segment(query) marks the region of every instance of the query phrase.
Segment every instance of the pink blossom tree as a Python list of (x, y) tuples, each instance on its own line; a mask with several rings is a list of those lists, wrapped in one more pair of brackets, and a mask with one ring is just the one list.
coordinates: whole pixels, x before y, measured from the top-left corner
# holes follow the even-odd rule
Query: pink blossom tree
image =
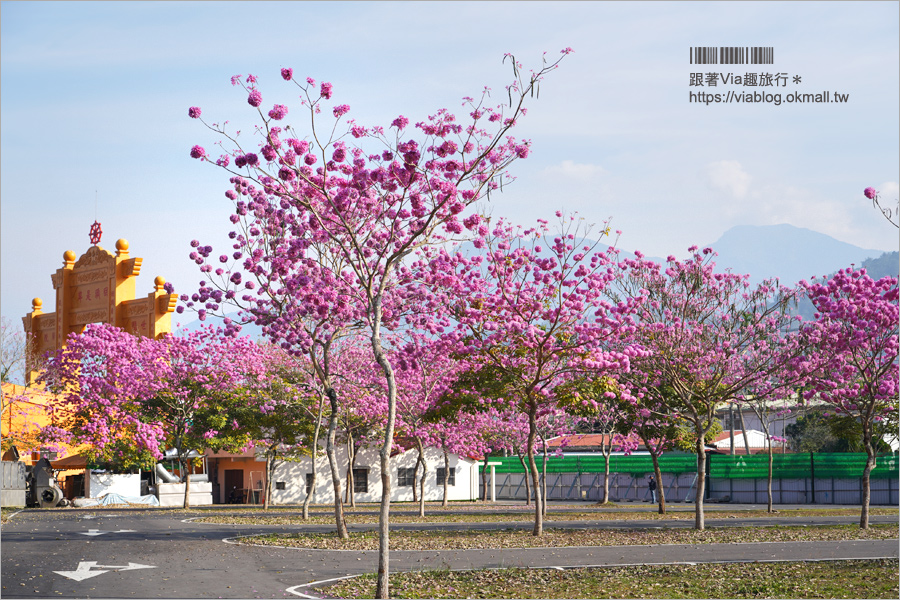
[[(773, 444), (779, 441), (783, 443), (785, 439), (774, 435), (772, 429), (776, 420), (782, 419), (794, 409), (802, 404), (802, 398), (797, 397), (792, 403), (792, 390), (779, 388), (779, 393), (769, 393), (765, 391), (771, 382), (766, 381), (762, 385), (750, 386), (745, 389), (745, 394), (737, 399), (738, 406), (750, 408), (760, 423), (766, 440), (766, 450), (768, 459), (767, 468), (767, 512), (774, 512), (773, 495), (774, 450)], [(747, 433), (743, 423), (743, 417), (740, 415), (742, 433), (747, 454), (750, 453)], [(775, 373), (776, 381), (780, 377), (777, 371)], [(789, 364), (784, 364), (785, 369), (789, 368)], [(789, 377), (791, 371), (786, 371)]]
[(379, 439), (383, 439), (383, 435), (387, 411), (387, 399), (384, 393), (383, 377), (379, 377), (380, 369), (374, 361), (366, 340), (356, 335), (341, 346), (335, 357), (335, 387), (338, 396), (342, 398), (339, 421), (341, 442), (347, 446), (346, 499), (350, 506), (356, 506), (355, 478), (353, 473), (358, 452), (362, 448), (377, 446)]
[(618, 448), (629, 455), (638, 445), (637, 438), (630, 429), (627, 414), (619, 410), (619, 404), (623, 391), (614, 378), (607, 376), (595, 377), (588, 376), (575, 378), (563, 384), (556, 390), (561, 400), (560, 405), (569, 413), (579, 418), (579, 425), (581, 429), (601, 435), (600, 453), (604, 458), (604, 480), (600, 504), (609, 503), (609, 487), (610, 457), (614, 449)]
[[(445, 453), (455, 447), (450, 430), (444, 435), (434, 435), (434, 422), (429, 420), (430, 413), (451, 387), (461, 366), (459, 361), (452, 358), (438, 339), (432, 339), (415, 332), (408, 332), (396, 342), (397, 349), (394, 361), (398, 366), (397, 374), (398, 386), (398, 429), (403, 437), (413, 442), (417, 451), (414, 488), (418, 485), (419, 516), (425, 517), (425, 482), (428, 471), (425, 450), (430, 441), (437, 441)], [(452, 422), (443, 422), (449, 428)], [(401, 346), (401, 339), (405, 341)]]
[[(563, 231), (542, 245), (549, 232), (544, 221), (537, 228), (520, 231), (501, 222), (477, 244), (485, 247), (485, 256), (466, 257), (441, 251), (430, 260), (431, 280), (435, 285), (445, 284), (448, 290), (442, 302), (447, 302), (457, 323), (455, 334), (447, 338), (455, 340), (457, 352), (490, 375), (482, 379), (492, 380), (502, 387), (493, 396), (528, 416), (529, 425), (526, 451), (532, 487), (536, 501), (534, 535), (541, 535), (544, 526), (539, 473), (534, 459), (539, 419), (558, 405), (555, 389), (571, 376), (589, 372), (600, 373), (627, 369), (632, 347), (610, 352), (603, 348), (604, 341), (620, 334), (633, 302), (627, 300), (615, 305), (608, 303), (603, 295), (604, 289), (617, 275), (607, 254), (597, 251), (597, 242), (581, 242), (585, 232), (581, 223), (573, 219), (563, 222)], [(596, 400), (592, 398), (584, 401), (596, 405)]]
[[(127, 445), (147, 452), (156, 459), (161, 459), (167, 447), (174, 448), (182, 473), (186, 474), (191, 450), (203, 450), (212, 434), (194, 422), (202, 413), (222, 402), (227, 395), (239, 393), (265, 376), (265, 355), (259, 346), (247, 338), (226, 337), (210, 327), (180, 338), (169, 334), (157, 339), (138, 337), (110, 325), (87, 325), (83, 333), (70, 335), (66, 347), (51, 357), (41, 378), (57, 395), (56, 409), (68, 416), (65, 424), (45, 429), (46, 436), (75, 444), (89, 444), (99, 449), (114, 448), (126, 441)], [(189, 508), (190, 478), (185, 477), (185, 508)]]
[(448, 507), (448, 490), (450, 483), (450, 474), (451, 470), (449, 457), (450, 453), (473, 458), (486, 456), (490, 451), (490, 436), (486, 433), (497, 434), (496, 422), (485, 422), (488, 418), (485, 413), (471, 413), (461, 412), (449, 418), (432, 417), (432, 421), (427, 423), (424, 428), (423, 437), (427, 446), (436, 448), (442, 452), (444, 474), (443, 481), (437, 482), (443, 486), (442, 495), (442, 507)]
[[(346, 117), (351, 107), (331, 101), (334, 91), (331, 83), (316, 84), (314, 80), (297, 81), (288, 67), (280, 73), (287, 82), (294, 82), (302, 95), (301, 108), (310, 117), (308, 139), (298, 139), (292, 128), (280, 124), (290, 111), (286, 105), (276, 104), (267, 113), (261, 107), (264, 101), (255, 76), (233, 78), (231, 83), (244, 87), (248, 103), (260, 116), (259, 143), (242, 144), (239, 135), (215, 124), (209, 127), (228, 147), (220, 159), (210, 159), (202, 145), (191, 148), (191, 156), (217, 165), (233, 174), (227, 196), (236, 202), (235, 222), (252, 212), (260, 223), (248, 230), (250, 237), (235, 237), (244, 268), (266, 279), (261, 293), (319, 285), (315, 279), (293, 277), (297, 264), (308, 259), (305, 252), (311, 238), (326, 242), (346, 259), (344, 275), (355, 295), (354, 302), (369, 333), (373, 356), (383, 371), (388, 392), (388, 410), (384, 442), (380, 450), (382, 478), (382, 500), (379, 519), (379, 564), (376, 597), (387, 597), (389, 565), (388, 545), (391, 486), (389, 462), (393, 442), (397, 395), (394, 369), (382, 345), (382, 329), (392, 327), (398, 316), (387, 297), (404, 286), (403, 261), (418, 248), (436, 242), (444, 234), (452, 236), (481, 227), (478, 215), (462, 216), (468, 207), (501, 185), (512, 162), (529, 154), (529, 144), (516, 141), (507, 133), (525, 113), (524, 100), (533, 94), (544, 75), (557, 66), (559, 59), (526, 76), (511, 56), (516, 79), (507, 89), (510, 103), (493, 108), (486, 106), (487, 90), (480, 101), (465, 99), (469, 112), (468, 125), (459, 124), (453, 114), (444, 109), (415, 124), (418, 140), (406, 129), (411, 121), (402, 115), (393, 120), (390, 134), (383, 127), (365, 127)], [(242, 281), (242, 274), (235, 268), (228, 278), (236, 286)], [(200, 107), (190, 107), (188, 116), (201, 119)], [(273, 248), (261, 242), (270, 239), (281, 240)], [(323, 124), (322, 109), (333, 116)]]
[(806, 323), (802, 331), (817, 353), (827, 356), (827, 363), (821, 375), (813, 384), (821, 399), (832, 405), (837, 413), (857, 420), (862, 428), (862, 441), (868, 458), (862, 476), (862, 490), (860, 528), (867, 529), (869, 524), (870, 474), (876, 463), (874, 436), (879, 422), (898, 410), (898, 282), (896, 278), (885, 277), (876, 281), (867, 275), (865, 270), (842, 269), (828, 280), (800, 284), (817, 310), (814, 322)]
[[(207, 431), (207, 442), (212, 449), (240, 447), (251, 448), (258, 452), (262, 450), (266, 463), (266, 475), (263, 508), (268, 509), (272, 499), (272, 485), (278, 458), (309, 455), (313, 466), (313, 481), (315, 481), (315, 462), (319, 452), (318, 444), (322, 423), (325, 399), (313, 377), (304, 369), (301, 361), (274, 347), (266, 347), (266, 379), (246, 388), (241, 394), (234, 394), (215, 406), (207, 407), (197, 422), (202, 422)], [(303, 520), (309, 519), (310, 494), (306, 496), (302, 508)]]
[[(705, 529), (703, 502), (705, 490), (705, 436), (718, 423), (714, 412), (719, 405), (741, 393), (744, 389), (774, 378), (798, 354), (782, 353), (776, 359), (757, 350), (769, 346), (778, 332), (787, 329), (795, 319), (789, 310), (798, 293), (769, 280), (752, 289), (747, 276), (715, 271), (714, 253), (710, 248), (699, 252), (692, 246), (692, 256), (682, 262), (670, 255), (665, 268), (640, 256), (621, 261), (622, 275), (615, 289), (621, 296), (642, 298), (636, 313), (637, 326), (622, 343), (639, 344), (646, 352), (632, 362), (632, 369), (618, 376), (647, 409), (661, 412), (660, 416), (689, 423), (693, 431), (693, 443), (697, 456), (697, 491), (695, 505), (695, 528)], [(788, 390), (808, 375), (802, 370), (796, 370), (793, 376), (778, 377), (768, 391)]]
[(665, 493), (662, 481), (662, 474), (659, 463), (659, 458), (665, 450), (671, 449), (679, 435), (679, 426), (667, 416), (664, 407), (651, 404), (647, 407), (640, 399), (628, 394), (620, 394), (616, 403), (616, 409), (621, 415), (618, 431), (623, 435), (635, 435), (641, 440), (651, 457), (658, 491), (657, 497), (659, 514), (666, 514)]
[[(349, 538), (341, 500), (341, 481), (335, 446), (341, 407), (336, 385), (335, 354), (350, 347), (345, 340), (359, 332), (362, 315), (355, 300), (357, 295), (343, 252), (315, 233), (308, 223), (293, 221), (292, 235), (284, 235), (286, 225), (277, 221), (286, 215), (259, 201), (247, 203), (239, 200), (231, 220), (235, 228), (228, 236), (234, 240), (232, 256), (220, 255), (216, 264), (211, 259), (212, 248), (194, 239), (190, 256), (207, 276), (193, 296), (182, 295), (181, 300), (203, 320), (210, 314), (219, 314), (224, 318), (227, 334), (236, 335), (243, 323), (252, 322), (262, 327), (263, 334), (277, 346), (299, 358), (310, 377), (306, 382), (317, 387), (317, 393), (327, 399), (330, 410), (325, 445), (335, 498), (334, 507), (336, 532), (341, 539)], [(240, 309), (238, 320), (224, 315), (231, 305)], [(311, 489), (316, 490), (318, 471), (313, 459)], [(303, 512), (307, 515), (311, 495), (306, 495)], [(240, 179), (239, 190), (247, 192), (246, 180)], [(273, 264), (278, 265), (274, 272), (266, 269)], [(317, 428), (312, 432), (317, 442), (319, 432)], [(283, 257), (294, 257), (285, 263)]]

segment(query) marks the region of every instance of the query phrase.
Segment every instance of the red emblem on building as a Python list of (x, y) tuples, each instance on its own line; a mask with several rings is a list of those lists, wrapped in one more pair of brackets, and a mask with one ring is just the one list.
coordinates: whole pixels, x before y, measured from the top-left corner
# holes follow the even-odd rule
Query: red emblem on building
[(92, 244), (96, 245), (100, 242), (102, 234), (102, 230), (100, 222), (96, 221), (91, 225), (90, 230), (89, 237)]

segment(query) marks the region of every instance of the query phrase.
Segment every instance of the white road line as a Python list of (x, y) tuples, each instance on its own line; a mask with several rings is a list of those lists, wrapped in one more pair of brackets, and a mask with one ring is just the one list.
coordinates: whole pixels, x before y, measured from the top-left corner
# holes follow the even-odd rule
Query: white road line
[(136, 532), (136, 530), (126, 530), (108, 531), (104, 531), (96, 529), (90, 529), (86, 532), (76, 532), (82, 535), (91, 536), (98, 536), (103, 535), (109, 533), (129, 533)]
[(318, 599), (322, 596), (309, 595), (298, 591), (298, 588), (303, 588), (337, 581), (359, 577), (359, 573), (354, 575), (350, 575), (311, 582), (290, 587), (285, 590), (287, 592), (300, 597), (310, 599)]

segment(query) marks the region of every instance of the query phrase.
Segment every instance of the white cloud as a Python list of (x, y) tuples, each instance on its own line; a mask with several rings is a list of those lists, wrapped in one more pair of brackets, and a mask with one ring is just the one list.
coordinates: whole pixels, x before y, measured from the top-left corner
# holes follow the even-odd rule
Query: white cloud
[(564, 160), (562, 163), (545, 168), (542, 172), (542, 175), (553, 178), (557, 178), (561, 177), (575, 179), (581, 181), (586, 181), (607, 174), (606, 170), (598, 165), (578, 163), (570, 160)]
[(746, 172), (738, 161), (723, 160), (714, 162), (707, 164), (706, 169), (707, 183), (714, 189), (728, 192), (737, 198), (744, 198), (747, 194), (752, 177)]
[(882, 183), (880, 187), (878, 187), (879, 195), (882, 205), (890, 206), (893, 202), (895, 205), (898, 198), (900, 195), (900, 185), (898, 182), (891, 181)]

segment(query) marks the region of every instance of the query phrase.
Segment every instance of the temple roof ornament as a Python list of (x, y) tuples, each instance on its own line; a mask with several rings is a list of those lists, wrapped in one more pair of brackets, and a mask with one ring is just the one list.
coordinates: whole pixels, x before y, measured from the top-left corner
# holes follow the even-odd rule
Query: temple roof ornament
[(89, 238), (92, 244), (95, 245), (99, 244), (102, 234), (102, 230), (100, 222), (95, 220), (93, 224), (91, 225), (89, 234)]

